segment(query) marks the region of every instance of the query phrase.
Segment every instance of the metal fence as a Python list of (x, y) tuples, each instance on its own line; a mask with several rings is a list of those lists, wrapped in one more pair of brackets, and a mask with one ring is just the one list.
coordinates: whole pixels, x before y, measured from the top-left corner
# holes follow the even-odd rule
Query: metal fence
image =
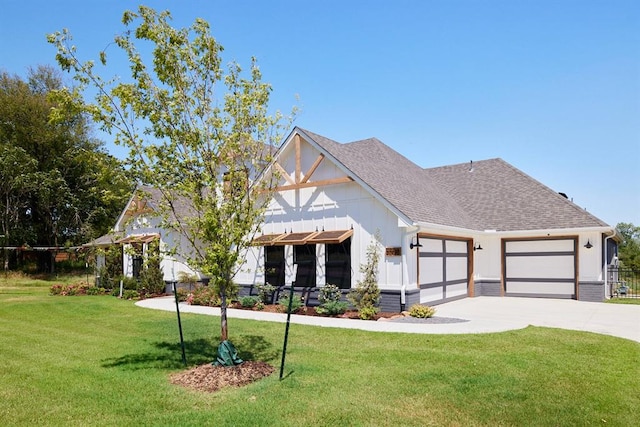
[(608, 271), (608, 281), (610, 288), (610, 293), (612, 297), (623, 298), (640, 298), (640, 271), (622, 267), (609, 266)]

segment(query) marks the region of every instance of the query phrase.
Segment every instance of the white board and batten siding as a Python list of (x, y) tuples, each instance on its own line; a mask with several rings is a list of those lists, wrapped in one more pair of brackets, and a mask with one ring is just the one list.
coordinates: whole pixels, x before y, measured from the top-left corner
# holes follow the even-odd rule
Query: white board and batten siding
[(443, 237), (427, 236), (422, 235), (418, 241), (422, 245), (419, 249), (418, 272), (418, 280), (420, 291), (420, 304), (435, 304), (454, 299), (467, 297), (470, 274), (469, 267), (469, 253), (467, 240)]
[[(402, 243), (402, 234), (399, 229), (397, 216), (356, 182), (348, 182), (331, 185), (313, 186), (291, 190), (282, 190), (275, 194), (265, 213), (265, 219), (260, 232), (266, 235), (282, 233), (345, 230), (353, 230), (351, 241), (351, 286), (354, 287), (361, 278), (360, 265), (366, 262), (366, 250), (378, 231), (381, 237), (380, 257), (378, 278), (381, 289), (401, 289), (402, 265), (399, 257), (385, 257), (385, 247), (400, 247)], [(243, 270), (236, 276), (236, 280), (241, 283), (259, 282), (263, 280), (264, 248), (259, 246), (250, 248)], [(346, 176), (336, 165), (325, 159), (314, 172), (311, 182), (315, 180), (328, 180)], [(323, 286), (326, 282), (324, 267), (324, 245), (316, 245), (316, 273), (318, 286)], [(303, 143), (301, 147), (301, 170), (306, 171), (317, 158), (320, 152)], [(286, 268), (286, 285), (293, 281), (293, 251), (291, 246), (285, 246)], [(295, 172), (295, 163), (294, 158), (285, 156), (280, 158), (281, 166), (292, 176)], [(283, 154), (295, 154), (289, 150)]]
[(576, 250), (577, 244), (577, 238), (553, 238), (555, 239), (503, 240), (503, 268), (505, 295), (520, 296), (566, 298), (576, 298), (577, 258)]

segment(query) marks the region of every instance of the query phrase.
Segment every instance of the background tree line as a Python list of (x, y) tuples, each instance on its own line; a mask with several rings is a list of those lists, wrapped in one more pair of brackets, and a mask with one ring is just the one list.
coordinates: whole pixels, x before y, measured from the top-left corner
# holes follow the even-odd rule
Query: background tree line
[(640, 272), (640, 226), (636, 226), (631, 223), (623, 223), (617, 223), (616, 229), (622, 240), (618, 246), (618, 254), (620, 263), (623, 267), (630, 268), (637, 272)]
[[(82, 244), (109, 231), (130, 195), (134, 183), (127, 175), (123, 162), (108, 154), (102, 142), (92, 136), (91, 124), (86, 115), (78, 110), (57, 104), (50, 95), (63, 87), (60, 73), (51, 67), (41, 66), (29, 70), (26, 78), (0, 71), (0, 237), (2, 246), (68, 246)], [(55, 119), (51, 114), (55, 107), (57, 112)]]

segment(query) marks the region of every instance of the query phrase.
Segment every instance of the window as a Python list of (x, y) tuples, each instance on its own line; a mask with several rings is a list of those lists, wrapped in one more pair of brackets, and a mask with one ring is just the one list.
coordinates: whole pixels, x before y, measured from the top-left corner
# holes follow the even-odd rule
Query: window
[(265, 246), (264, 251), (265, 282), (267, 282), (276, 287), (280, 287), (285, 285), (285, 257), (284, 246)]
[(137, 279), (139, 278), (143, 267), (143, 247), (141, 243), (132, 243), (131, 245), (133, 249), (133, 253), (131, 258), (132, 262), (132, 276)]
[(350, 238), (349, 238), (340, 243), (325, 245), (325, 264), (326, 284), (332, 284), (337, 286), (342, 289), (347, 289), (351, 288), (351, 273)]
[(294, 264), (297, 264), (297, 273), (295, 287), (316, 287), (316, 245), (296, 245), (294, 248)]

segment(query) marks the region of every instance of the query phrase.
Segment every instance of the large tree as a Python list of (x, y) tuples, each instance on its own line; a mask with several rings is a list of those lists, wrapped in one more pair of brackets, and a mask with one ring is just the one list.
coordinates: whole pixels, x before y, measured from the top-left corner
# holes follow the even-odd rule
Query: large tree
[[(212, 280), (222, 299), (221, 340), (227, 340), (226, 308), (234, 277), (243, 264), (242, 255), (261, 223), (273, 184), (272, 179), (255, 179), (269, 162), (273, 145), (281, 139), (280, 113), (269, 114), (268, 108), (271, 86), (262, 81), (261, 72), (253, 58), (247, 76), (235, 61), (223, 66), (222, 47), (211, 34), (209, 24), (198, 18), (189, 28), (176, 29), (171, 26), (169, 11), (159, 12), (141, 5), (136, 11), (125, 11), (122, 21), (126, 29), (114, 42), (127, 56), (130, 68), (129, 80), (103, 79), (92, 61), (81, 62), (67, 30), (49, 35), (49, 41), (57, 47), (57, 60), (63, 69), (72, 73), (79, 86), (61, 94), (68, 105), (81, 104), (85, 88), (90, 87), (97, 92), (94, 103), (87, 106), (95, 121), (101, 123), (102, 129), (113, 134), (117, 142), (130, 148), (132, 167), (141, 183), (151, 186), (160, 191), (163, 201), (160, 207), (165, 226), (176, 230), (190, 242), (189, 250), (179, 254)], [(99, 54), (101, 65), (108, 67), (107, 51)], [(171, 250), (179, 251), (184, 248), (177, 246)]]
[(632, 223), (618, 223), (616, 226), (617, 232), (622, 236), (622, 241), (619, 246), (619, 259), (622, 265), (625, 267), (631, 268), (636, 271), (640, 271), (640, 226), (636, 226)]
[[(91, 137), (91, 128), (86, 116), (80, 110), (66, 108), (49, 98), (52, 93), (62, 88), (60, 72), (51, 67), (42, 66), (30, 70), (26, 80), (4, 72), (0, 73), (0, 203), (2, 217), (0, 234), (5, 235), (3, 243), (11, 245), (50, 245), (81, 244), (108, 231), (121, 209), (131, 189), (122, 163), (104, 151), (103, 143)], [(51, 110), (57, 108), (55, 117), (51, 117)]]

